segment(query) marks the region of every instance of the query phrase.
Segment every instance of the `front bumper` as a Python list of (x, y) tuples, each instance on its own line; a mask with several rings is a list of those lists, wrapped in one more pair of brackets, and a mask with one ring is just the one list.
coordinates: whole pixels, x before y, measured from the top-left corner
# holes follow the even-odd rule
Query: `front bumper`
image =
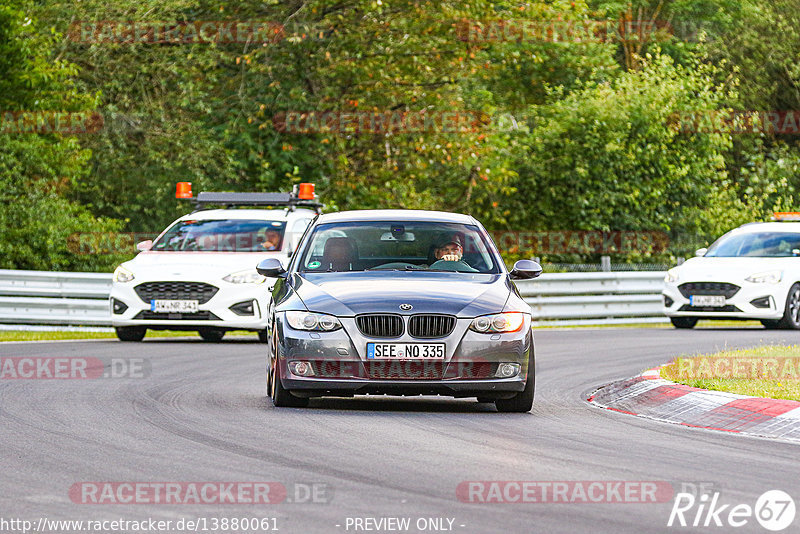
[[(783, 316), (787, 295), (792, 284), (785, 282), (774, 284), (758, 284), (736, 279), (722, 279), (712, 281), (716, 283), (729, 283), (741, 287), (731, 298), (726, 298), (724, 308), (718, 308), (708, 307), (702, 308), (691, 305), (690, 299), (682, 294), (679, 288), (682, 284), (694, 282), (682, 280), (677, 283), (666, 283), (662, 293), (664, 304), (663, 313), (669, 317), (693, 317), (713, 319), (779, 319)], [(697, 294), (713, 294), (709, 292), (698, 291)], [(755, 305), (753, 301), (761, 305)]]
[[(134, 326), (143, 326), (153, 329), (196, 329), (200, 327), (210, 327), (228, 329), (263, 330), (267, 325), (267, 313), (270, 297), (268, 289), (275, 283), (269, 279), (262, 284), (232, 284), (221, 280), (202, 281), (215, 286), (219, 289), (207, 302), (198, 305), (199, 312), (195, 314), (156, 314), (151, 311), (150, 303), (143, 300), (136, 292), (134, 288), (140, 284), (152, 281), (135, 280), (130, 283), (113, 283), (109, 299), (109, 305), (113, 327)], [(241, 315), (231, 310), (231, 306), (252, 300), (252, 315)], [(119, 301), (128, 307), (121, 313), (115, 313), (115, 302), (119, 308)]]
[[(480, 395), (508, 397), (524, 389), (529, 374), (534, 372), (527, 367), (532, 359), (533, 341), (529, 315), (519, 332), (497, 334), (481, 334), (468, 329), (472, 319), (458, 319), (455, 329), (448, 337), (437, 339), (419, 339), (410, 337), (407, 332), (402, 337), (393, 339), (376, 339), (363, 336), (358, 329), (353, 318), (340, 318), (343, 328), (333, 332), (310, 332), (294, 330), (286, 326), (278, 313), (278, 364), (283, 386), (298, 396), (311, 396), (365, 394), (418, 395), (428, 394), (461, 397)], [(366, 356), (366, 347), (368, 342), (413, 343), (446, 343), (445, 359), (436, 361), (398, 360), (369, 360)], [(515, 363), (520, 365), (520, 372), (512, 378), (498, 378), (495, 374), (501, 363)], [(299, 376), (292, 373), (289, 364), (298, 361), (308, 362), (314, 370), (314, 376)]]

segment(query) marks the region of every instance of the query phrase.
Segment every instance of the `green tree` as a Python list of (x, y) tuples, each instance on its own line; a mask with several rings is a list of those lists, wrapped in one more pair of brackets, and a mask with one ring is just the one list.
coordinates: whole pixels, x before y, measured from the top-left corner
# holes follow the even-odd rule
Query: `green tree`
[[(517, 201), (509, 217), (514, 229), (666, 231), (673, 240), (688, 235), (712, 235), (718, 228), (706, 212), (707, 201), (726, 183), (724, 153), (731, 145), (730, 136), (723, 134), (689, 134), (680, 132), (674, 119), (676, 113), (717, 109), (723, 88), (712, 85), (713, 69), (698, 62), (691, 68), (675, 64), (667, 55), (646, 56), (640, 70), (627, 72), (611, 83), (593, 83), (540, 109), (538, 121), (527, 142), (529, 148), (518, 160)], [(647, 254), (628, 254), (630, 260), (646, 260)], [(577, 258), (552, 258), (572, 261)]]
[(79, 180), (88, 174), (89, 151), (81, 147), (76, 138), (57, 134), (17, 133), (9, 122), (16, 112), (82, 111), (91, 109), (94, 103), (92, 95), (76, 90), (71, 81), (77, 70), (68, 62), (51, 56), (57, 35), (40, 33), (28, 14), (32, 9), (32, 2), (14, 0), (0, 5), (0, 109), (3, 113), (3, 128), (0, 132), (0, 237), (0, 268), (87, 270), (110, 269), (117, 258), (76, 254), (69, 250), (69, 237), (76, 233), (118, 230), (122, 225), (112, 220), (97, 219), (84, 207), (70, 199), (71, 192)]

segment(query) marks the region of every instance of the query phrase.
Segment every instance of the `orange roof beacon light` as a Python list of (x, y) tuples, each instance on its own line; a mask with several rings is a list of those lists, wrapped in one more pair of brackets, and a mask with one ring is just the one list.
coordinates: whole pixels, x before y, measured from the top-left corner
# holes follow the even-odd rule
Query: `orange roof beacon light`
[(800, 212), (774, 212), (772, 219), (778, 221), (800, 221)]
[(298, 192), (297, 197), (298, 199), (307, 200), (314, 200), (315, 196), (314, 193), (315, 189), (315, 185), (312, 183), (300, 183)]
[(192, 194), (192, 182), (178, 182), (176, 188), (176, 199), (191, 199), (193, 195)]
[(176, 190), (176, 198), (193, 200), (195, 204), (195, 212), (208, 209), (218, 209), (217, 206), (226, 209), (248, 207), (278, 207), (285, 208), (289, 211), (293, 211), (298, 207), (312, 208), (320, 214), (324, 205), (318, 201), (314, 189), (314, 184), (310, 183), (294, 184), (292, 192), (211, 192), (201, 191), (193, 198), (190, 182), (178, 182)]

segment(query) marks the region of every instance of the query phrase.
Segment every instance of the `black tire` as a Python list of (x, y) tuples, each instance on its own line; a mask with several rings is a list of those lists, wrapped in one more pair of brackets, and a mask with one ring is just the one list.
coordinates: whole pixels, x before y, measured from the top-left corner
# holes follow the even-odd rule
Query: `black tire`
[(116, 327), (115, 330), (116, 334), (120, 341), (127, 342), (139, 342), (143, 340), (146, 334), (147, 329), (144, 327), (133, 326), (131, 327)]
[(509, 413), (524, 413), (529, 412), (532, 408), (534, 399), (535, 379), (535, 365), (534, 350), (532, 334), (530, 334), (529, 345), (529, 351), (528, 374), (524, 390), (515, 394), (513, 397), (506, 399), (498, 399), (494, 401), (498, 412)]
[(767, 329), (779, 329), (781, 328), (780, 324), (780, 320), (761, 320), (762, 325)]
[(797, 330), (800, 329), (800, 283), (795, 283), (790, 289), (787, 296), (783, 317), (778, 322), (778, 328)]
[(263, 343), (267, 343), (268, 341), (268, 334), (266, 329), (264, 329), (258, 331), (258, 337), (260, 342)]
[(267, 378), (268, 394), (272, 401), (274, 407), (306, 407), (309, 403), (309, 399), (297, 397), (293, 395), (283, 387), (282, 382), (278, 373), (276, 373), (278, 362), (277, 353), (278, 349), (277, 340), (274, 335), (270, 347), (270, 352), (268, 358), (268, 367)]
[(670, 320), (674, 327), (680, 329), (691, 329), (695, 327), (698, 321), (698, 318), (692, 317), (671, 317)]
[(198, 333), (203, 340), (209, 342), (218, 342), (222, 340), (225, 334), (224, 330), (212, 328), (203, 328), (199, 330), (198, 329)]

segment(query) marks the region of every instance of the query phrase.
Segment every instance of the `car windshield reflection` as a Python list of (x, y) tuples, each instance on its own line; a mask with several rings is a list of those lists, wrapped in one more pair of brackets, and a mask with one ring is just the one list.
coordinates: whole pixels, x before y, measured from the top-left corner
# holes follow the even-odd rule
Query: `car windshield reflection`
[(780, 232), (760, 232), (753, 233), (723, 236), (712, 245), (704, 255), (706, 257), (795, 257), (800, 256), (800, 233)]
[(318, 225), (310, 237), (299, 264), (300, 272), (318, 273), (323, 272), (390, 271), (413, 272), (417, 271), (496, 274), (501, 271), (491, 251), (485, 233), (477, 226), (451, 223), (415, 222), (373, 222), (333, 223)]

